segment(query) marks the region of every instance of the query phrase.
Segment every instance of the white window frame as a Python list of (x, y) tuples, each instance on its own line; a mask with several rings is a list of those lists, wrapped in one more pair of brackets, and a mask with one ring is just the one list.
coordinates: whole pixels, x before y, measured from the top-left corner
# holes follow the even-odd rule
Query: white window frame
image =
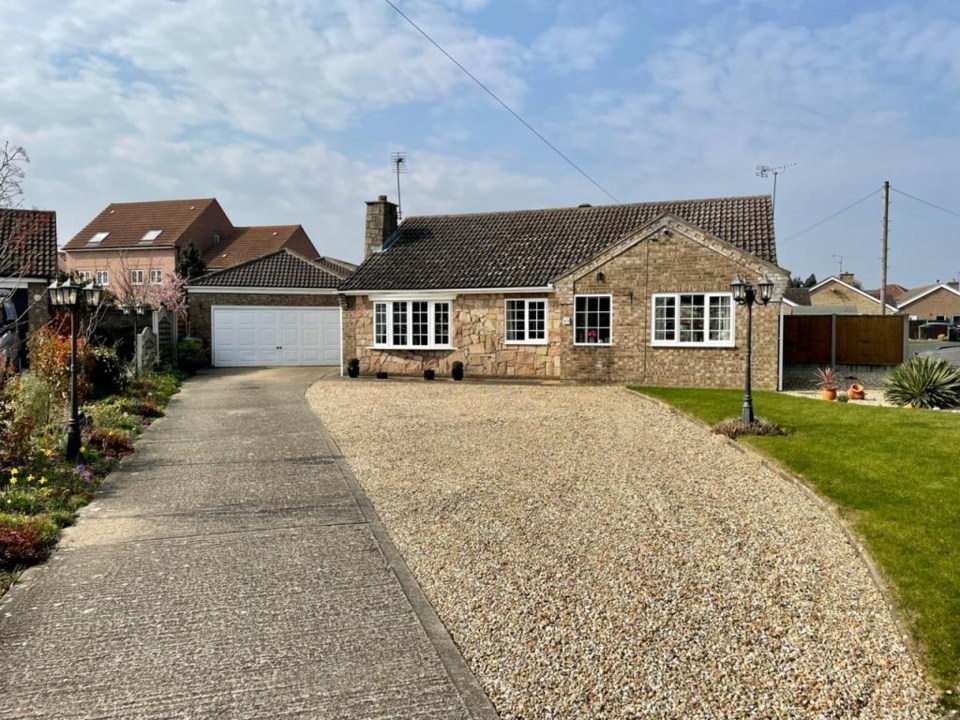
[(109, 270), (96, 270), (96, 284), (103, 286), (109, 285)]
[(156, 268), (151, 268), (149, 272), (149, 278), (150, 284), (157, 285), (162, 284), (162, 269)]
[[(731, 292), (697, 292), (656, 293), (652, 295), (650, 309), (651, 324), (650, 337), (651, 346), (658, 347), (680, 347), (697, 348), (712, 347), (733, 348), (736, 344), (736, 305)], [(680, 341), (680, 318), (681, 296), (704, 296), (704, 341)], [(709, 340), (711, 318), (710, 303), (712, 298), (723, 298), (728, 301), (730, 322), (729, 338), (722, 340)], [(658, 298), (674, 298), (674, 340), (656, 339), (657, 327), (656, 306)]]
[(138, 286), (143, 285), (144, 279), (144, 274), (142, 269), (130, 269), (130, 279), (131, 285)]
[(110, 232), (106, 231), (107, 232), (97, 232), (88, 240), (88, 244), (99, 244), (109, 236)]
[(91, 272), (88, 270), (76, 270), (76, 274), (78, 281), (83, 282), (89, 282), (91, 279)]
[[(575, 294), (573, 304), (573, 337), (575, 346), (588, 347), (608, 347), (613, 345), (614, 331), (614, 319), (613, 321), (614, 309), (613, 298), (612, 294)], [(608, 342), (579, 342), (576, 340), (577, 336), (578, 322), (577, 301), (581, 298), (585, 299), (594, 298), (608, 298), (610, 303), (609, 316), (610, 314), (609, 335), (610, 338)]]
[[(452, 341), (453, 331), (453, 305), (452, 300), (444, 299), (440, 300), (411, 298), (400, 300), (373, 300), (373, 307), (373, 343), (372, 347), (379, 348), (413, 350), (434, 350), (441, 349), (446, 350), (453, 349)], [(417, 345), (412, 343), (413, 335), (413, 303), (427, 303), (427, 332), (429, 343)], [(402, 344), (396, 344), (394, 334), (394, 310), (396, 305), (405, 305), (406, 342)], [(436, 329), (437, 305), (446, 305), (447, 313), (447, 343), (436, 343)], [(385, 307), (386, 339), (385, 343), (378, 341), (378, 306)]]
[(140, 240), (141, 243), (148, 244), (155, 242), (161, 234), (163, 232), (162, 229), (152, 229), (147, 231), (144, 235)]
[[(505, 298), (504, 303), (504, 343), (510, 345), (548, 345), (549, 304), (547, 298)], [(509, 324), (509, 303), (521, 303), (523, 307), (523, 340), (509, 339), (508, 334), (510, 329)], [(529, 303), (543, 303), (543, 337), (530, 339), (530, 320)]]

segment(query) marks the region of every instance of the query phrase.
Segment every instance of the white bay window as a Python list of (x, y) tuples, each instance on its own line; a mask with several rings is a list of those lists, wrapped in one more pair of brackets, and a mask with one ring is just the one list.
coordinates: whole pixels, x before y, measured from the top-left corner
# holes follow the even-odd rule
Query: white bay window
[(450, 348), (450, 320), (451, 314), (449, 301), (406, 300), (374, 302), (374, 316), (373, 331), (374, 347), (423, 349)]

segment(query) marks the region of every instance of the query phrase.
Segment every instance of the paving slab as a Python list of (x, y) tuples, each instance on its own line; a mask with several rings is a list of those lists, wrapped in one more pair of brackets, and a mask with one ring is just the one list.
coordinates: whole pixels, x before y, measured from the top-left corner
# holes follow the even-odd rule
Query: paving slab
[(0, 719), (79, 718), (493, 718), (497, 716), (403, 562), (329, 436), (305, 403), (303, 392), (319, 375), (317, 370), (277, 369), (209, 373), (190, 380), (138, 446), (138, 452), (109, 478), (47, 564), (31, 569), (0, 603)]

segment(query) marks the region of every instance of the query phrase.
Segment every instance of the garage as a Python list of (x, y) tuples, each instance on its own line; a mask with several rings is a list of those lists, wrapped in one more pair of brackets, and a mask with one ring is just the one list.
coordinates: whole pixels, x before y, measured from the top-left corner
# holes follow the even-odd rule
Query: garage
[(336, 366), (341, 364), (341, 315), (337, 288), (351, 269), (344, 263), (323, 258), (312, 260), (285, 249), (260, 258), (197, 278), (188, 285), (191, 331), (209, 349), (211, 364), (215, 367)]
[(340, 314), (337, 308), (259, 307), (213, 306), (212, 311), (212, 363), (216, 367), (338, 365), (340, 360)]

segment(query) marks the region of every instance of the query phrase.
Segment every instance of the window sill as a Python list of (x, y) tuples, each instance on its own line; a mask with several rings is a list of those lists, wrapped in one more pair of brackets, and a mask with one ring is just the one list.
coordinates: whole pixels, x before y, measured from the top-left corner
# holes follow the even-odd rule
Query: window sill
[(393, 350), (416, 351), (451, 351), (455, 349), (452, 345), (431, 345), (409, 346), (372, 345), (367, 347), (368, 350)]
[(615, 343), (611, 342), (603, 343), (598, 342), (596, 343), (586, 343), (574, 342), (574, 346), (579, 347), (611, 347)]
[(549, 344), (547, 340), (543, 338), (543, 340), (526, 341), (506, 340), (504, 342), (505, 345), (512, 346), (545, 346)]
[(653, 347), (676, 348), (690, 348), (731, 349), (736, 347), (735, 342), (721, 341), (694, 343), (674, 341), (652, 341), (649, 346)]

